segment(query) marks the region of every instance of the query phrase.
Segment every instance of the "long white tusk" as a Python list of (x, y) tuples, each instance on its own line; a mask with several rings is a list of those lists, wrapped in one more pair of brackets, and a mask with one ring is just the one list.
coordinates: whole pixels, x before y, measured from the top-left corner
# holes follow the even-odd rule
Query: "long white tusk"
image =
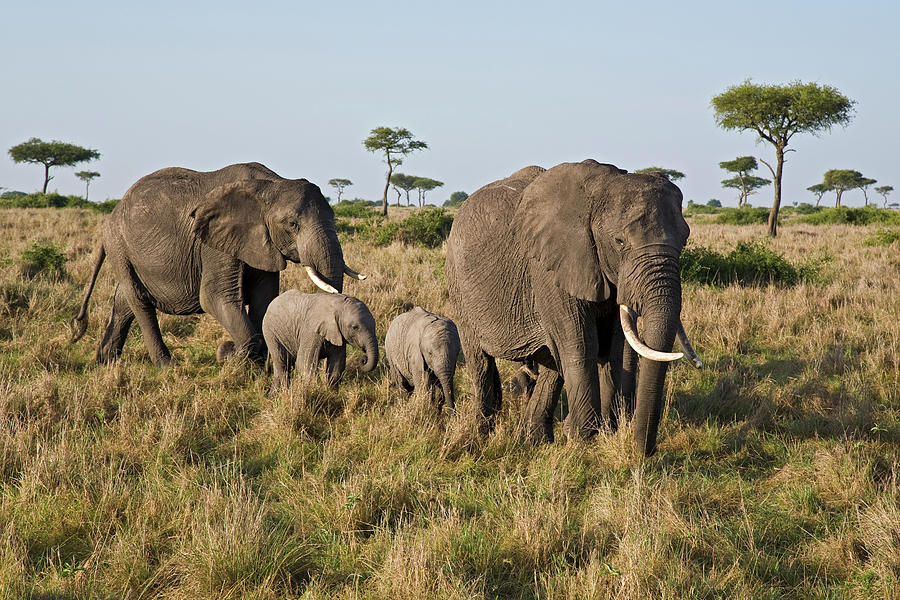
[(339, 293), (338, 290), (323, 280), (312, 266), (305, 266), (306, 273), (309, 277), (319, 288), (328, 293), (335, 294)]
[(700, 360), (690, 342), (684, 329), (683, 325), (679, 320), (679, 327), (677, 333), (677, 339), (687, 358), (695, 368), (700, 369), (703, 365), (702, 361)]
[(631, 347), (641, 356), (650, 360), (661, 362), (668, 362), (677, 360), (683, 357), (684, 353), (676, 352), (671, 353), (658, 351), (649, 347), (640, 340), (635, 329), (636, 316), (630, 308), (624, 305), (620, 305), (620, 320), (625, 337)]
[(361, 280), (365, 280), (368, 276), (357, 272), (345, 265), (344, 268), (344, 273), (349, 276)]

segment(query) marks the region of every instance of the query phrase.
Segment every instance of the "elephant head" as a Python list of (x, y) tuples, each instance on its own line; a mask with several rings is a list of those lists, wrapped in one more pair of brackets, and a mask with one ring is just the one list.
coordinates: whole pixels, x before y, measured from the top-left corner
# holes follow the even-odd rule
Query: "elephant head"
[(290, 180), (244, 179), (216, 187), (207, 193), (192, 213), (194, 234), (203, 242), (239, 259), (252, 267), (265, 271), (279, 271), (284, 269), (288, 260), (303, 265), (313, 282), (325, 291), (333, 293), (342, 291), (344, 273), (356, 277), (365, 278), (345, 266), (341, 248), (335, 229), (333, 211), (317, 186), (304, 179)]
[[(670, 352), (681, 327), (680, 255), (689, 235), (689, 228), (681, 213), (682, 193), (667, 178), (658, 174), (630, 174), (613, 166), (587, 160), (580, 163), (565, 163), (543, 173), (525, 189), (516, 214), (528, 254), (547, 271), (557, 287), (576, 299), (596, 303), (615, 303), (637, 313), (642, 319), (643, 342), (635, 333), (632, 319), (622, 319), (623, 329), (641, 356), (635, 394), (634, 433), (636, 446), (647, 455), (655, 452), (657, 428), (663, 404), (665, 374), (668, 362), (681, 356)], [(629, 382), (622, 382), (622, 391), (627, 390)]]
[(367, 306), (361, 301), (353, 297), (338, 294), (330, 298), (331, 311), (308, 315), (317, 324), (317, 328), (320, 334), (332, 345), (341, 346), (346, 342), (366, 353), (366, 362), (359, 368), (363, 372), (371, 372), (377, 365), (379, 354), (379, 349), (374, 318)]

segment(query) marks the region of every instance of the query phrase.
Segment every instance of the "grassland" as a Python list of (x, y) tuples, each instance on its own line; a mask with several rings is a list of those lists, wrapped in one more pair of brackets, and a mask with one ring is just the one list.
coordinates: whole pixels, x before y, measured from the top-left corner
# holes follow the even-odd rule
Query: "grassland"
[[(459, 416), (438, 419), (420, 397), (406, 398), (390, 387), (383, 369), (361, 377), (355, 369), (363, 357), (353, 353), (340, 391), (296, 386), (270, 400), (265, 376), (236, 361), (217, 366), (214, 353), (224, 331), (210, 316), (160, 318), (176, 366), (160, 371), (151, 365), (135, 327), (119, 364), (99, 367), (92, 359), (115, 285), (105, 267), (94, 293), (88, 334), (72, 347), (67, 322), (77, 312), (102, 216), (84, 210), (10, 209), (0, 215), (0, 300), (0, 598), (24, 598), (410, 598), (900, 598), (900, 246), (865, 246), (876, 227), (786, 225), (768, 246), (796, 264), (819, 260), (817, 276), (791, 285), (685, 285), (683, 321), (706, 365), (700, 372), (683, 363), (672, 368), (658, 455), (648, 460), (633, 455), (627, 428), (590, 442), (532, 446), (520, 440), (520, 406), (507, 400), (494, 434), (479, 436), (462, 365), (457, 373)], [(383, 337), (391, 318), (414, 303), (449, 315), (441, 249), (373, 245), (351, 235), (343, 240), (347, 262), (371, 277), (345, 286), (370, 306)], [(55, 240), (69, 258), (62, 276), (23, 277), (18, 257), (39, 238)], [(726, 255), (740, 241), (763, 240), (765, 226), (694, 224), (691, 241)], [(283, 286), (312, 291), (294, 264), (285, 271)]]

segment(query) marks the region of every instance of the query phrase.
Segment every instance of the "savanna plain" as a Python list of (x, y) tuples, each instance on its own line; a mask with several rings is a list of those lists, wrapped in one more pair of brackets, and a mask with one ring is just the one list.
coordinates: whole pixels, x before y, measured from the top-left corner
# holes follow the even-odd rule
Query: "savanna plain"
[[(900, 590), (900, 244), (866, 245), (878, 227), (784, 223), (776, 240), (765, 239), (765, 226), (693, 223), (689, 249), (698, 245), (724, 253), (754, 239), (795, 264), (816, 261), (815, 273), (792, 283), (684, 283), (683, 322), (705, 365), (698, 371), (682, 360), (671, 369), (657, 455), (645, 459), (632, 452), (629, 428), (601, 434), (589, 443), (564, 440), (535, 447), (521, 438), (521, 402), (507, 394), (495, 431), (480, 434), (463, 362), (457, 370), (458, 415), (437, 415), (421, 396), (406, 397), (390, 385), (383, 361), (372, 374), (357, 373), (362, 356), (352, 351), (340, 390), (301, 384), (268, 398), (268, 376), (237, 359), (218, 366), (214, 353), (225, 332), (211, 316), (159, 316), (165, 343), (173, 350), (174, 366), (160, 371), (150, 363), (137, 326), (131, 331), (121, 361), (108, 367), (94, 363), (94, 354), (115, 284), (106, 264), (92, 299), (88, 334), (72, 346), (68, 323), (79, 308), (103, 216), (80, 209), (7, 209), (0, 215), (0, 329), (0, 598), (390, 598), (396, 600), (426, 598), (899, 598)], [(340, 236), (348, 264), (370, 275), (368, 281), (347, 281), (344, 291), (363, 300), (375, 315), (381, 341), (393, 316), (415, 304), (449, 315), (442, 249), (395, 243), (376, 247), (350, 226)], [(35, 239), (55, 241), (68, 260), (62, 273), (23, 273), (20, 257)], [(281, 287), (313, 291), (301, 268), (289, 264)], [(512, 364), (501, 364), (504, 380), (514, 375)]]

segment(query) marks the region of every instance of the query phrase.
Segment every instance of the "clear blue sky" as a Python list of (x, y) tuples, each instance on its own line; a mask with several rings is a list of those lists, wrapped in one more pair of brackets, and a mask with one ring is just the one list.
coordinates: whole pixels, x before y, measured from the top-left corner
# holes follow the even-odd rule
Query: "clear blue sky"
[[(747, 2), (447, 2), (170, 2), (17, 2), (4, 5), (0, 41), (0, 186), (30, 192), (41, 187), (42, 166), (13, 164), (5, 150), (33, 136), (70, 142), (100, 150), (101, 160), (56, 171), (49, 187), (65, 194), (83, 194), (84, 186), (73, 174), (87, 168), (102, 173), (91, 185), (91, 199), (119, 198), (138, 177), (168, 165), (209, 171), (235, 162), (260, 161), (286, 177), (306, 177), (333, 195), (326, 181), (334, 176), (352, 179), (348, 197), (380, 198), (385, 169), (380, 158), (365, 151), (361, 142), (375, 126), (405, 126), (430, 147), (407, 158), (400, 170), (445, 181), (445, 186), (430, 193), (430, 201), (441, 201), (457, 190), (471, 191), (529, 164), (549, 166), (590, 157), (631, 170), (652, 165), (678, 169), (688, 176), (679, 183), (686, 200), (735, 202), (733, 191), (721, 189), (718, 162), (749, 154), (772, 161), (772, 148), (750, 135), (716, 129), (709, 99), (749, 77), (758, 83), (813, 82), (832, 85), (857, 102), (853, 123), (821, 137), (797, 136), (786, 165), (784, 203), (813, 199), (806, 187), (818, 182), (828, 168), (851, 168), (898, 189), (892, 199), (900, 202), (900, 162), (895, 142), (900, 136), (900, 43), (897, 36), (900, 10), (894, 1), (796, 2), (788, 0)], [(754, 205), (771, 204), (771, 186), (751, 198)], [(860, 192), (844, 195), (847, 204), (862, 203)]]

